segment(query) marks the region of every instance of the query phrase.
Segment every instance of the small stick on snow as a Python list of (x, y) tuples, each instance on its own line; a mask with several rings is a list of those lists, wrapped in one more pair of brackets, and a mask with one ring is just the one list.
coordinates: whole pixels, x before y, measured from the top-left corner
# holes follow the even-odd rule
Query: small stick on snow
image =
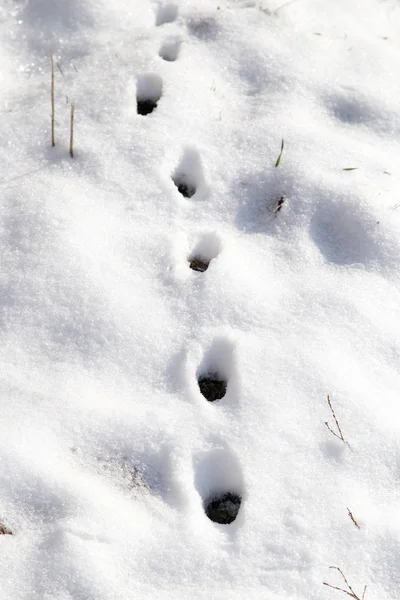
[(74, 132), (74, 114), (75, 108), (74, 104), (71, 104), (71, 109), (70, 128), (70, 155), (72, 159), (74, 156), (73, 150)]
[(0, 535), (12, 535), (12, 533), (7, 527), (0, 523)]
[(285, 200), (285, 196), (281, 196), (277, 202), (275, 206), (272, 210), (272, 212), (276, 215), (281, 210)]
[(51, 67), (51, 137), (52, 147), (56, 146), (55, 145), (55, 113), (54, 90), (54, 66), (53, 53), (51, 49), (50, 51)]
[(357, 521), (356, 520), (354, 516), (348, 507), (346, 507), (348, 511), (348, 514), (355, 526), (360, 530), (361, 528)]
[(282, 139), (281, 144), (280, 154), (279, 155), (276, 161), (275, 166), (276, 167), (278, 167), (280, 163), (282, 155), (284, 148), (284, 139)]
[(272, 10), (267, 8), (260, 8), (261, 11), (270, 16), (277, 16), (279, 12), (279, 11), (299, 0), (289, 0), (275, 9), (276, 10)]
[(62, 69), (60, 64), (57, 62), (57, 66), (62, 76), (63, 77), (64, 77), (64, 73)]
[(330, 427), (327, 421), (325, 423), (326, 426), (330, 432), (344, 443), (348, 445), (349, 445), (347, 441), (345, 440), (338, 421), (331, 403), (330, 397), (328, 394), (327, 399), (328, 403), (337, 427), (339, 434), (335, 433)]
[(277, 15), (279, 11), (299, 0), (291, 0), (287, 2), (280, 6), (276, 9), (275, 8), (274, 14)]
[(325, 582), (322, 584), (332, 589), (334, 589), (342, 592), (346, 594), (355, 600), (364, 600), (367, 587), (365, 584), (364, 589), (361, 599), (358, 595), (356, 595), (354, 591), (348, 582), (343, 572), (340, 568), (334, 566), (330, 566), (329, 569), (334, 569), (338, 571), (342, 577), (349, 591), (345, 589), (335, 586)]

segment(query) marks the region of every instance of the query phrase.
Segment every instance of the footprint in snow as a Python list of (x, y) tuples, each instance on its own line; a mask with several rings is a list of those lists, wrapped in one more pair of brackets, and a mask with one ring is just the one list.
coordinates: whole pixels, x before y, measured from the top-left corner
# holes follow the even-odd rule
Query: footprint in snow
[(242, 473), (238, 460), (232, 451), (226, 445), (198, 454), (193, 460), (195, 487), (200, 496), (205, 514), (213, 522), (222, 525), (229, 525), (235, 521), (239, 513), (242, 504), (244, 488)]
[(376, 216), (370, 209), (367, 203), (361, 198), (351, 195), (344, 198), (332, 196), (325, 197), (323, 202), (317, 203), (315, 212), (310, 221), (310, 236), (327, 262), (342, 266), (355, 266), (370, 267), (381, 264), (396, 263), (395, 256), (398, 252), (398, 244), (390, 245), (376, 224)]
[(198, 151), (192, 148), (186, 148), (183, 153), (180, 162), (178, 166), (172, 175), (172, 180), (180, 194), (186, 198), (191, 198), (200, 191), (205, 192), (207, 188), (204, 175), (201, 159)]
[(174, 4), (166, 4), (159, 7), (156, 14), (156, 23), (155, 21), (156, 26), (161, 26), (165, 24), (174, 22), (177, 18), (178, 14), (178, 7)]
[(221, 243), (217, 235), (213, 232), (203, 236), (194, 249), (188, 260), (190, 268), (195, 271), (200, 272), (205, 272), (208, 268), (211, 261), (219, 255), (221, 248)]
[(166, 40), (161, 46), (159, 52), (159, 56), (166, 61), (173, 62), (177, 60), (179, 54), (181, 42), (178, 40)]
[(188, 28), (190, 33), (196, 38), (202, 41), (211, 41), (215, 40), (218, 36), (220, 30), (217, 22), (214, 18), (210, 17), (206, 17), (201, 19), (191, 19), (188, 23)]
[(137, 93), (137, 113), (144, 116), (152, 113), (157, 106), (162, 95), (163, 85), (161, 77), (155, 74), (148, 74), (137, 77)]
[[(236, 369), (233, 353), (234, 349), (234, 344), (228, 339), (222, 337), (214, 340), (210, 348), (205, 354), (201, 363), (197, 371), (197, 379), (199, 390), (203, 397), (209, 402), (214, 402), (225, 397), (228, 391), (232, 390), (231, 397), (231, 402), (238, 391), (235, 387), (235, 379), (234, 377)], [(234, 379), (232, 383), (232, 375)]]

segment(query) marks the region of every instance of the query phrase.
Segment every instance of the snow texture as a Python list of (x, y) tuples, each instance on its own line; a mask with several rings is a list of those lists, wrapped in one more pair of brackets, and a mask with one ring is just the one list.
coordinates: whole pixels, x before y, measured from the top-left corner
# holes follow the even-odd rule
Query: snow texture
[[(365, 600), (398, 599), (400, 586), (400, 220), (399, 1), (391, 0), (241, 0), (2, 0), (0, 5), (1, 109), (0, 252), (0, 526), (13, 535), (0, 535), (1, 598), (13, 600), (94, 600), (197, 599), (334, 600), (345, 595), (322, 584), (344, 586), (340, 574), (328, 566), (340, 566), (359, 597), (367, 584)], [(242, 499), (235, 521), (218, 525), (206, 516), (207, 501), (227, 494)], [(200, 392), (198, 379), (215, 373), (228, 383), (224, 397), (209, 403)], [(50, 147), (50, 48), (55, 64), (55, 148)], [(74, 159), (69, 156), (70, 104), (75, 104)], [(330, 431), (338, 432), (326, 398), (329, 393), (346, 444)], [(196, 257), (210, 264), (204, 273), (191, 269), (188, 263)], [(153, 103), (151, 111), (139, 113), (139, 102)], [(279, 166), (274, 167), (284, 138), (285, 145)]]

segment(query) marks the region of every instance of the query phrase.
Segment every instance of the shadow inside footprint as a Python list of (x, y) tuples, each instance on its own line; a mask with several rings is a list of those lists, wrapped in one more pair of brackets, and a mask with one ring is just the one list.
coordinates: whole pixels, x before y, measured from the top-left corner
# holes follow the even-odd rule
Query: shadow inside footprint
[(186, 198), (191, 198), (196, 192), (196, 187), (191, 183), (187, 180), (187, 176), (184, 174), (180, 174), (173, 177), (173, 181), (179, 192)]
[(241, 504), (241, 498), (239, 495), (229, 492), (212, 496), (205, 504), (205, 513), (210, 520), (216, 523), (223, 524), (229, 524), (236, 520)]
[(138, 100), (137, 103), (137, 113), (140, 115), (145, 116), (152, 113), (155, 108), (157, 107), (157, 103), (151, 100)]
[(227, 389), (227, 382), (219, 377), (217, 373), (214, 373), (207, 376), (203, 376), (199, 378), (198, 383), (201, 394), (210, 402), (213, 402), (217, 400), (221, 399), (225, 396)]
[(204, 272), (208, 269), (209, 263), (198, 257), (193, 257), (190, 261), (189, 266), (191, 269), (200, 272)]

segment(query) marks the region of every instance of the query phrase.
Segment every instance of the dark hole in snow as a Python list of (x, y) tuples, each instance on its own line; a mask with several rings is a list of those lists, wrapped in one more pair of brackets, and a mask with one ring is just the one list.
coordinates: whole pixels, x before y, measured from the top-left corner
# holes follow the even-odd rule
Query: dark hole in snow
[(191, 198), (196, 192), (196, 187), (185, 179), (186, 178), (181, 176), (177, 176), (173, 178), (173, 181), (179, 192), (186, 198)]
[(227, 389), (227, 382), (219, 378), (217, 374), (213, 374), (208, 376), (199, 378), (198, 383), (200, 390), (201, 394), (210, 402), (216, 401), (224, 397), (226, 393)]
[(185, 197), (189, 198), (193, 196), (195, 193), (195, 188), (184, 183), (182, 183), (177, 186), (178, 187), (178, 191)]
[(153, 111), (157, 106), (157, 102), (154, 101), (150, 99), (144, 99), (142, 100), (137, 100), (137, 113), (141, 115), (147, 115), (153, 112)]
[(241, 504), (241, 498), (239, 495), (229, 492), (211, 497), (207, 502), (205, 508), (206, 514), (211, 521), (221, 524), (229, 524), (236, 520)]
[(202, 259), (198, 257), (195, 257), (191, 259), (189, 265), (191, 269), (200, 272), (204, 272), (208, 269), (209, 263)]

